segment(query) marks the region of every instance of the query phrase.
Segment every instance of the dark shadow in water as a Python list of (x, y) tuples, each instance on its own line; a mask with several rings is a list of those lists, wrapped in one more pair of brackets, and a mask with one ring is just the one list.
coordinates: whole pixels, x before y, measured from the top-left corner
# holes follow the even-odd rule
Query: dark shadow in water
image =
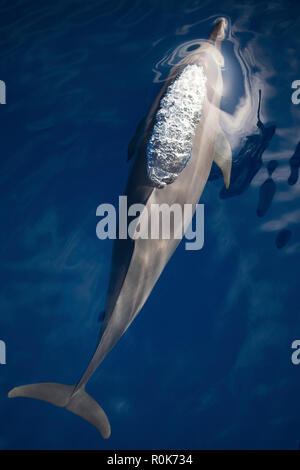
[(130, 142), (129, 141), (128, 148), (127, 161), (130, 161), (133, 156), (135, 153), (136, 148), (141, 135), (144, 129), (146, 118), (146, 116), (144, 116), (140, 121), (136, 129), (136, 131), (133, 137)]
[(101, 322), (104, 320), (105, 316), (105, 311), (103, 311), (105, 310), (101, 311), (98, 317), (98, 321)]
[(241, 149), (237, 157), (233, 162), (231, 176), (231, 183), (227, 191), (224, 185), (220, 192), (220, 197), (224, 199), (240, 195), (246, 191), (254, 177), (260, 169), (262, 165), (262, 157), (263, 153), (269, 145), (276, 129), (276, 125), (265, 126), (260, 119), (261, 90), (259, 90), (259, 103), (257, 117), (258, 117), (257, 126), (260, 132), (260, 133), (251, 135), (246, 137), (246, 141), (244, 145)]
[(267, 168), (268, 171), (270, 177), (278, 166), (278, 162), (276, 160), (272, 160), (268, 163)]
[(263, 217), (266, 213), (270, 207), (274, 196), (276, 191), (276, 185), (271, 176), (275, 169), (277, 168), (278, 164), (276, 160), (272, 160), (268, 163), (267, 170), (268, 168), (269, 177), (261, 186), (259, 190), (259, 199), (257, 208), (256, 212), (258, 217)]
[[(293, 185), (297, 183), (299, 175), (300, 159), (300, 141), (299, 141), (293, 154), (289, 161), (290, 169), (290, 175), (288, 179), (288, 184)], [(284, 248), (289, 241), (292, 235), (291, 230), (283, 229), (278, 233), (276, 238), (275, 243), (278, 249)]]
[(298, 180), (299, 175), (300, 159), (300, 141), (299, 141), (296, 147), (295, 151), (293, 155), (290, 159), (289, 161), (291, 173), (288, 179), (288, 184), (290, 185), (294, 185)]
[[(246, 137), (246, 140), (237, 157), (233, 159), (230, 185), (227, 191), (224, 185), (220, 192), (220, 198), (224, 199), (240, 195), (246, 191), (254, 177), (262, 166), (262, 157), (263, 153), (268, 147), (276, 129), (275, 125), (265, 126), (260, 119), (261, 91), (259, 89), (259, 103), (257, 115), (257, 127), (260, 132)], [(259, 198), (256, 212), (258, 217), (263, 217), (269, 209), (272, 203), (276, 190), (276, 185), (271, 176), (278, 166), (277, 160), (271, 160), (267, 166), (269, 176), (259, 189)], [(293, 155), (290, 160), (291, 173), (288, 182), (291, 185), (295, 184), (298, 180), (300, 164), (300, 142), (299, 142)], [(293, 233), (287, 229), (283, 229), (277, 234), (275, 242), (277, 248), (281, 249), (288, 243)], [(218, 167), (214, 164), (210, 175), (209, 180), (215, 180), (222, 176)]]
[(290, 239), (292, 235), (292, 233), (290, 230), (284, 229), (277, 234), (277, 236), (275, 242), (277, 248), (280, 249), (284, 247), (288, 242)]
[[(220, 198), (224, 199), (240, 195), (246, 191), (254, 177), (260, 169), (262, 165), (262, 155), (268, 146), (276, 130), (276, 125), (265, 126), (260, 119), (261, 90), (259, 90), (259, 103), (257, 117), (258, 117), (257, 126), (260, 132), (252, 135), (246, 136), (244, 144), (236, 158), (233, 157), (230, 184), (230, 185), (227, 191), (224, 185), (220, 192)], [(222, 176), (220, 171), (214, 163), (209, 179), (212, 180), (217, 179)]]

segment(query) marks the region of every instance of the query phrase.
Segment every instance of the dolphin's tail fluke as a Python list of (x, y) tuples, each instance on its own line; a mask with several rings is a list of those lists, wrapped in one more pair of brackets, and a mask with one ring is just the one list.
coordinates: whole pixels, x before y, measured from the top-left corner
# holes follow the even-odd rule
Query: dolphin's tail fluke
[(110, 435), (110, 423), (104, 411), (92, 397), (85, 392), (84, 388), (77, 389), (74, 393), (75, 385), (67, 385), (56, 383), (38, 383), (36, 384), (26, 385), (14, 388), (9, 392), (8, 396), (9, 398), (18, 397), (28, 397), (48, 402), (59, 407), (63, 407), (86, 420), (96, 427), (104, 438), (108, 438)]

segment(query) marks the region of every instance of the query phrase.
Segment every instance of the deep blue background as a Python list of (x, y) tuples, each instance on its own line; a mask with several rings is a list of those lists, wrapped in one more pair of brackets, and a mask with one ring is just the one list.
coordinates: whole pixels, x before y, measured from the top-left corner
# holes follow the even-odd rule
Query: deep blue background
[[(300, 184), (288, 185), (289, 161), (299, 139), (300, 106), (291, 104), (291, 82), (299, 78), (300, 12), (296, 2), (263, 1), (223, 2), (192, 0), (28, 1), (0, 1), (0, 78), (7, 84), (7, 105), (0, 106), (0, 215), (1, 219), (0, 244), (0, 338), (7, 343), (7, 365), (0, 367), (0, 449), (141, 449), (170, 448), (184, 449), (297, 448), (300, 440), (300, 368), (291, 364), (291, 342), (300, 338), (299, 272), (300, 256)], [(263, 165), (242, 196), (225, 199), (218, 197), (223, 182), (219, 179), (208, 182), (202, 200), (205, 204), (205, 246), (200, 252), (185, 251), (182, 243), (167, 266), (140, 315), (91, 380), (88, 390), (104, 408), (111, 420), (112, 434), (108, 441), (103, 441), (95, 428), (69, 412), (38, 401), (22, 399), (7, 400), (7, 391), (16, 385), (41, 381), (75, 383), (86, 366), (97, 342), (99, 327), (98, 316), (104, 306), (109, 273), (112, 242), (96, 239), (96, 207), (103, 202), (116, 203), (125, 186), (130, 166), (126, 162), (127, 146), (138, 122), (145, 113), (160, 87), (154, 80), (159, 70), (165, 78), (169, 69), (161, 60), (186, 41), (206, 37), (217, 15), (229, 15), (242, 48), (253, 52), (253, 73), (260, 73), (269, 89), (262, 102), (262, 118), (277, 125), (276, 133), (263, 157)], [(279, 164), (273, 175), (276, 191), (271, 207), (262, 219), (256, 215), (260, 187), (267, 177), (266, 164), (274, 158)], [(234, 87), (229, 84), (226, 108), (237, 102), (241, 75), (236, 64)], [(284, 248), (277, 250), (275, 239), (281, 229), (289, 229), (293, 236)], [(230, 43), (223, 46), (230, 53)]]

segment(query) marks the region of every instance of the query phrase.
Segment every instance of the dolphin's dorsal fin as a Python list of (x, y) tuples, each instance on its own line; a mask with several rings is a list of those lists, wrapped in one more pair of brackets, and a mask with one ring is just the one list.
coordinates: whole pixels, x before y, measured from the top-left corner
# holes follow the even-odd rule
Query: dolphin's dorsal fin
[(218, 165), (222, 172), (226, 189), (230, 186), (230, 180), (232, 161), (232, 153), (230, 144), (228, 140), (221, 129), (219, 129), (215, 139), (214, 162)]

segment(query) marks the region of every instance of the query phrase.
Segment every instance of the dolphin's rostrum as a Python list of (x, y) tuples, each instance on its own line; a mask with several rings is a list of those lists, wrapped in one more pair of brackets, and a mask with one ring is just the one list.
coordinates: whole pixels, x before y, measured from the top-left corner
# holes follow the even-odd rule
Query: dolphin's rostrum
[[(208, 40), (173, 67), (165, 83), (150, 109), (148, 114), (139, 126), (137, 134), (130, 145), (130, 154), (136, 154), (126, 190), (129, 204), (138, 203), (145, 204), (147, 209), (152, 204), (192, 204), (194, 211), (201, 196), (210, 172), (213, 161), (221, 168), (226, 186), (229, 187), (231, 167), (231, 148), (219, 124), (220, 102), (223, 91), (222, 68), (224, 61), (220, 50), (227, 22), (223, 17), (216, 21)], [(9, 392), (8, 397), (29, 397), (39, 399), (67, 409), (93, 424), (106, 439), (110, 436), (110, 423), (105, 413), (95, 400), (85, 392), (87, 382), (109, 352), (122, 336), (141, 309), (166, 265), (181, 240), (171, 236), (170, 239), (116, 239), (114, 248), (110, 281), (100, 339), (93, 357), (82, 377), (76, 385), (66, 385), (55, 383), (40, 383), (22, 386), (13, 389)], [(173, 111), (179, 113), (186, 128), (181, 130), (180, 138), (184, 137), (186, 148), (182, 142), (176, 147), (176, 138), (158, 124), (162, 122), (159, 113), (170, 113), (167, 125), (176, 121), (176, 115), (172, 115)], [(176, 93), (191, 109), (183, 109), (180, 101), (166, 110), (169, 98), (176, 99)], [(194, 89), (198, 78), (200, 89)], [(174, 234), (178, 227), (173, 226), (171, 232)], [(184, 84), (186, 90), (180, 90), (180, 84)], [(170, 154), (165, 159), (167, 150)]]

